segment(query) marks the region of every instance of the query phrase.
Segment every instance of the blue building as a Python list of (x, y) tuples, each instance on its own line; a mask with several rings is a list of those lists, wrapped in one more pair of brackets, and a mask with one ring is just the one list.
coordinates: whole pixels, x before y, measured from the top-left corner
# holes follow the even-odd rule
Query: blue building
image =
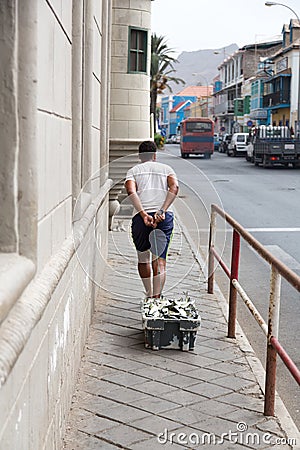
[(185, 118), (184, 114), (184, 110), (188, 107), (193, 103), (202, 99), (209, 97), (211, 94), (211, 86), (190, 86), (175, 95), (170, 95), (162, 98), (161, 103), (161, 108), (159, 128), (164, 128), (166, 131), (166, 136), (170, 137), (171, 136), (176, 134), (177, 128), (181, 121)]

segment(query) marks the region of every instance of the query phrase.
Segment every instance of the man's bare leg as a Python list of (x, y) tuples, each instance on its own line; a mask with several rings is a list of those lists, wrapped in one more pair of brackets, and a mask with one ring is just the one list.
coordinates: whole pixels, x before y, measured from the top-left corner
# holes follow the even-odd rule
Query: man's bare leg
[(162, 291), (165, 284), (166, 278), (166, 259), (162, 258), (156, 258), (152, 260), (153, 280), (153, 296), (157, 298), (161, 296)]
[(138, 271), (142, 281), (145, 289), (145, 293), (146, 297), (152, 297), (153, 294), (152, 291), (151, 274), (152, 276), (150, 261), (150, 253), (151, 252), (148, 251), (144, 252), (138, 252)]

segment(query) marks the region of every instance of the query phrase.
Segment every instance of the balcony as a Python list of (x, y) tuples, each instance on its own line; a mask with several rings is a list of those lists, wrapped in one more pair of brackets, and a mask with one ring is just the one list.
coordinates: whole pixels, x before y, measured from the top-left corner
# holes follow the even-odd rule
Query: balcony
[(228, 100), (226, 101), (214, 106), (214, 112), (216, 115), (225, 114), (233, 114), (234, 110), (234, 104), (233, 100)]
[(286, 89), (270, 94), (264, 95), (263, 98), (263, 106), (264, 108), (268, 108), (289, 107), (290, 105), (290, 89)]

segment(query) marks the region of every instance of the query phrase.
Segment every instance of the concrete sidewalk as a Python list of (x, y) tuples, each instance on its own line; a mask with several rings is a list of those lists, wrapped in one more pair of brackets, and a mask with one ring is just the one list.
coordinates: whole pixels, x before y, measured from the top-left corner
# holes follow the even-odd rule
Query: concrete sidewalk
[(202, 319), (202, 324), (197, 336), (195, 350), (191, 352), (176, 350), (153, 351), (145, 348), (140, 309), (140, 302), (143, 296), (143, 288), (136, 271), (136, 256), (130, 238), (129, 227), (130, 223), (128, 219), (124, 221), (126, 232), (110, 231), (109, 258), (103, 287), (96, 301), (96, 308), (80, 371), (69, 419), (64, 444), (64, 449), (102, 449), (161, 450), (165, 448), (180, 449), (220, 448), (224, 449), (277, 449), (300, 448), (299, 434), (281, 401), (277, 399), (277, 417), (273, 418), (263, 416), (263, 394), (259, 382), (262, 375), (260, 365), (247, 341), (240, 336), (235, 340), (226, 338), (227, 325), (224, 313), (226, 306), (220, 293), (208, 295), (206, 281), (187, 234), (177, 222), (169, 256), (165, 296), (179, 298), (185, 290), (195, 299)]

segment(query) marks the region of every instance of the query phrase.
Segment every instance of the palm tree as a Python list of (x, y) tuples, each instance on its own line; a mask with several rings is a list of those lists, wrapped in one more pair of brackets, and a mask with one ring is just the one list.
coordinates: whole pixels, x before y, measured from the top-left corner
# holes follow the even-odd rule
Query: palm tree
[(151, 37), (151, 65), (150, 74), (151, 78), (150, 83), (150, 111), (154, 116), (154, 128), (156, 128), (156, 113), (157, 95), (163, 92), (167, 87), (171, 93), (172, 89), (169, 83), (171, 81), (177, 84), (181, 83), (185, 84), (184, 80), (171, 76), (176, 72), (173, 64), (178, 62), (176, 58), (170, 55), (175, 51), (169, 48), (168, 47), (164, 36), (157, 36), (154, 32)]

